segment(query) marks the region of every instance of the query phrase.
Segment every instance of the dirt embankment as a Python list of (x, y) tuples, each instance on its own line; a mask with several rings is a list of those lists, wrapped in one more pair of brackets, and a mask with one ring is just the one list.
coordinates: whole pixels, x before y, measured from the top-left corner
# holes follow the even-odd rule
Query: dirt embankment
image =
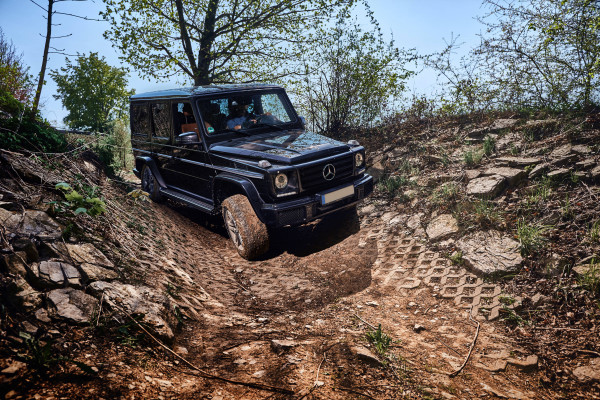
[[(2, 289), (0, 389), (4, 397), (135, 398), (211, 398), (215, 399), (332, 398), (598, 398), (599, 310), (593, 292), (594, 256), (600, 253), (600, 245), (592, 230), (599, 218), (599, 133), (586, 121), (526, 121), (514, 117), (483, 122), (445, 121), (429, 126), (391, 126), (392, 144), (373, 154), (371, 171), (380, 181), (375, 194), (360, 207), (358, 216), (345, 212), (299, 228), (275, 231), (271, 251), (257, 262), (239, 259), (219, 222), (173, 203), (153, 204), (128, 195), (138, 184), (133, 180), (107, 180), (91, 153), (46, 158), (2, 152), (0, 180), (2, 235)], [(80, 192), (103, 197), (107, 212), (97, 217), (75, 213), (55, 184), (65, 181)]]

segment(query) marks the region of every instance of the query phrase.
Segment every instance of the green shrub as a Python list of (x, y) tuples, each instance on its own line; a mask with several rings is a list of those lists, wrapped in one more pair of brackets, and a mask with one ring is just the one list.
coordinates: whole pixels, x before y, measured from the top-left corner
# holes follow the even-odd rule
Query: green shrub
[(401, 190), (403, 188), (409, 186), (413, 184), (408, 178), (402, 175), (393, 175), (395, 176), (384, 177), (380, 180), (378, 184), (378, 188), (390, 197), (394, 197), (402, 195)]
[(483, 157), (483, 153), (479, 151), (468, 150), (464, 155), (464, 160), (466, 165), (468, 166), (472, 166), (476, 165), (480, 163)]
[(496, 209), (495, 204), (488, 200), (478, 200), (474, 205), (475, 220), (483, 227), (488, 226), (498, 227), (500, 225), (504, 222), (504, 217), (502, 212)]
[(600, 220), (597, 220), (591, 225), (589, 235), (592, 242), (599, 242), (600, 240)]
[(55, 188), (61, 190), (66, 200), (62, 202), (53, 202), (51, 203), (58, 212), (62, 211), (63, 212), (69, 209), (73, 211), (75, 215), (85, 213), (93, 217), (100, 215), (106, 211), (105, 204), (100, 198), (88, 196), (85, 197), (75, 190), (67, 183), (61, 182), (56, 185)]
[(488, 135), (485, 139), (483, 143), (483, 150), (485, 155), (488, 156), (492, 154), (495, 150), (495, 140), (492, 136)]
[(127, 170), (132, 168), (133, 164), (133, 158), (131, 148), (129, 125), (128, 121), (123, 119), (119, 119), (112, 122), (108, 130), (108, 134), (101, 139), (96, 147), (96, 151), (100, 159), (104, 165), (108, 174), (113, 175), (117, 173), (121, 170)]
[(65, 136), (51, 127), (47, 121), (42, 120), (37, 116), (32, 115), (31, 110), (24, 106), (13, 97), (10, 93), (0, 90), (0, 101), (4, 111), (8, 113), (8, 117), (4, 118), (0, 116), (0, 129), (2, 133), (0, 136), (0, 148), (11, 150), (26, 150), (49, 153), (62, 152), (67, 149), (67, 142)]
[(377, 352), (380, 356), (385, 356), (388, 349), (392, 342), (392, 338), (383, 331), (380, 323), (376, 330), (371, 330), (366, 333), (365, 337), (368, 342), (374, 345)]
[(595, 297), (596, 295), (600, 296), (600, 264), (597, 264), (595, 259), (593, 259), (587, 271), (578, 277), (578, 283), (587, 290), (591, 292)]
[(538, 252), (545, 247), (547, 240), (543, 235), (550, 227), (526, 223), (525, 221), (517, 221), (517, 234), (520, 244), (520, 251), (522, 256), (527, 256)]

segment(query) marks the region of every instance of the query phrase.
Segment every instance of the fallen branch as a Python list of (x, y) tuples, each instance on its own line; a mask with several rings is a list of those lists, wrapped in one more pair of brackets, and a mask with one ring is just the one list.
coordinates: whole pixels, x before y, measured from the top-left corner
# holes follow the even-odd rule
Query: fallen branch
[(533, 327), (533, 329), (538, 330), (553, 330), (572, 331), (580, 331), (583, 329), (578, 328), (560, 327)]
[(266, 385), (257, 383), (237, 381), (225, 378), (208, 373), (204, 371), (172, 350), (158, 339), (153, 336), (150, 332), (126, 311), (112, 301), (107, 298), (106, 302), (126, 316), (160, 346), (168, 352), (183, 362), (191, 368), (199, 372), (201, 376), (207, 379), (213, 379), (236, 385), (244, 386), (262, 390), (274, 392), (289, 395), (294, 395), (293, 391), (283, 388)]
[(577, 352), (585, 354), (596, 355), (594, 356), (600, 357), (600, 353), (598, 352), (593, 351), (589, 350), (582, 349), (578, 349)]
[(450, 377), (456, 377), (464, 368), (469, 360), (476, 343), (480, 329), (480, 323), (474, 319), (472, 317), (472, 310), (473, 306), (471, 306), (471, 308), (469, 312), (469, 320), (470, 320), (477, 323), (477, 329), (473, 340), (470, 346), (470, 348), (467, 356), (465, 360), (461, 366), (455, 371), (449, 374)]

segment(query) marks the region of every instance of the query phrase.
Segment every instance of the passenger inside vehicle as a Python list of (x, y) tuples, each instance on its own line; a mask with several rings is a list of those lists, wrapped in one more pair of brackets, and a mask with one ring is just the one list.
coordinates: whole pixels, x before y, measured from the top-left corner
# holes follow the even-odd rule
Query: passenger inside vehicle
[(238, 130), (246, 127), (252, 124), (256, 124), (256, 117), (248, 111), (252, 103), (251, 99), (247, 97), (240, 97), (232, 99), (229, 105), (229, 117), (227, 121), (227, 128), (229, 129)]

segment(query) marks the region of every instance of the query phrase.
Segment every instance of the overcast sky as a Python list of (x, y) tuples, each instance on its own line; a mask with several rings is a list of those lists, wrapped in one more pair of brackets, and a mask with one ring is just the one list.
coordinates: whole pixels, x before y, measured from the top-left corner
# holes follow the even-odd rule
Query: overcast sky
[[(474, 18), (483, 13), (480, 0), (370, 0), (369, 3), (384, 33), (388, 34), (392, 33), (398, 47), (416, 48), (419, 53), (426, 54), (441, 50), (444, 46), (444, 38), (449, 40), (452, 34), (460, 36), (460, 42), (465, 42), (465, 48), (476, 44), (481, 27)], [(0, 25), (7, 39), (13, 42), (18, 51), (23, 53), (23, 60), (30, 68), (30, 73), (38, 75), (41, 64), (46, 26), (45, 12), (29, 0), (0, 0)], [(70, 37), (53, 39), (51, 45), (69, 54), (96, 52), (105, 57), (108, 63), (113, 66), (121, 66), (117, 51), (102, 37), (102, 33), (111, 26), (105, 22), (86, 21), (65, 15), (55, 15), (54, 21), (60, 25), (53, 28), (54, 37), (72, 34)], [(66, 113), (60, 102), (51, 96), (56, 93), (56, 85), (46, 73), (46, 84), (42, 92), (42, 115), (53, 123), (60, 125)], [(103, 7), (102, 0), (91, 0), (87, 2), (61, 2), (55, 5), (55, 10), (94, 18), (98, 18), (98, 13)], [(133, 70), (129, 78), (129, 85), (138, 93), (177, 86), (177, 82), (150, 82), (143, 80)], [(430, 93), (436, 86), (436, 77), (434, 73), (425, 71), (409, 83), (409, 90), (418, 93)], [(47, 72), (64, 66), (66, 56), (58, 54), (51, 54), (48, 63)], [(46, 8), (48, 0), (34, 0)]]

